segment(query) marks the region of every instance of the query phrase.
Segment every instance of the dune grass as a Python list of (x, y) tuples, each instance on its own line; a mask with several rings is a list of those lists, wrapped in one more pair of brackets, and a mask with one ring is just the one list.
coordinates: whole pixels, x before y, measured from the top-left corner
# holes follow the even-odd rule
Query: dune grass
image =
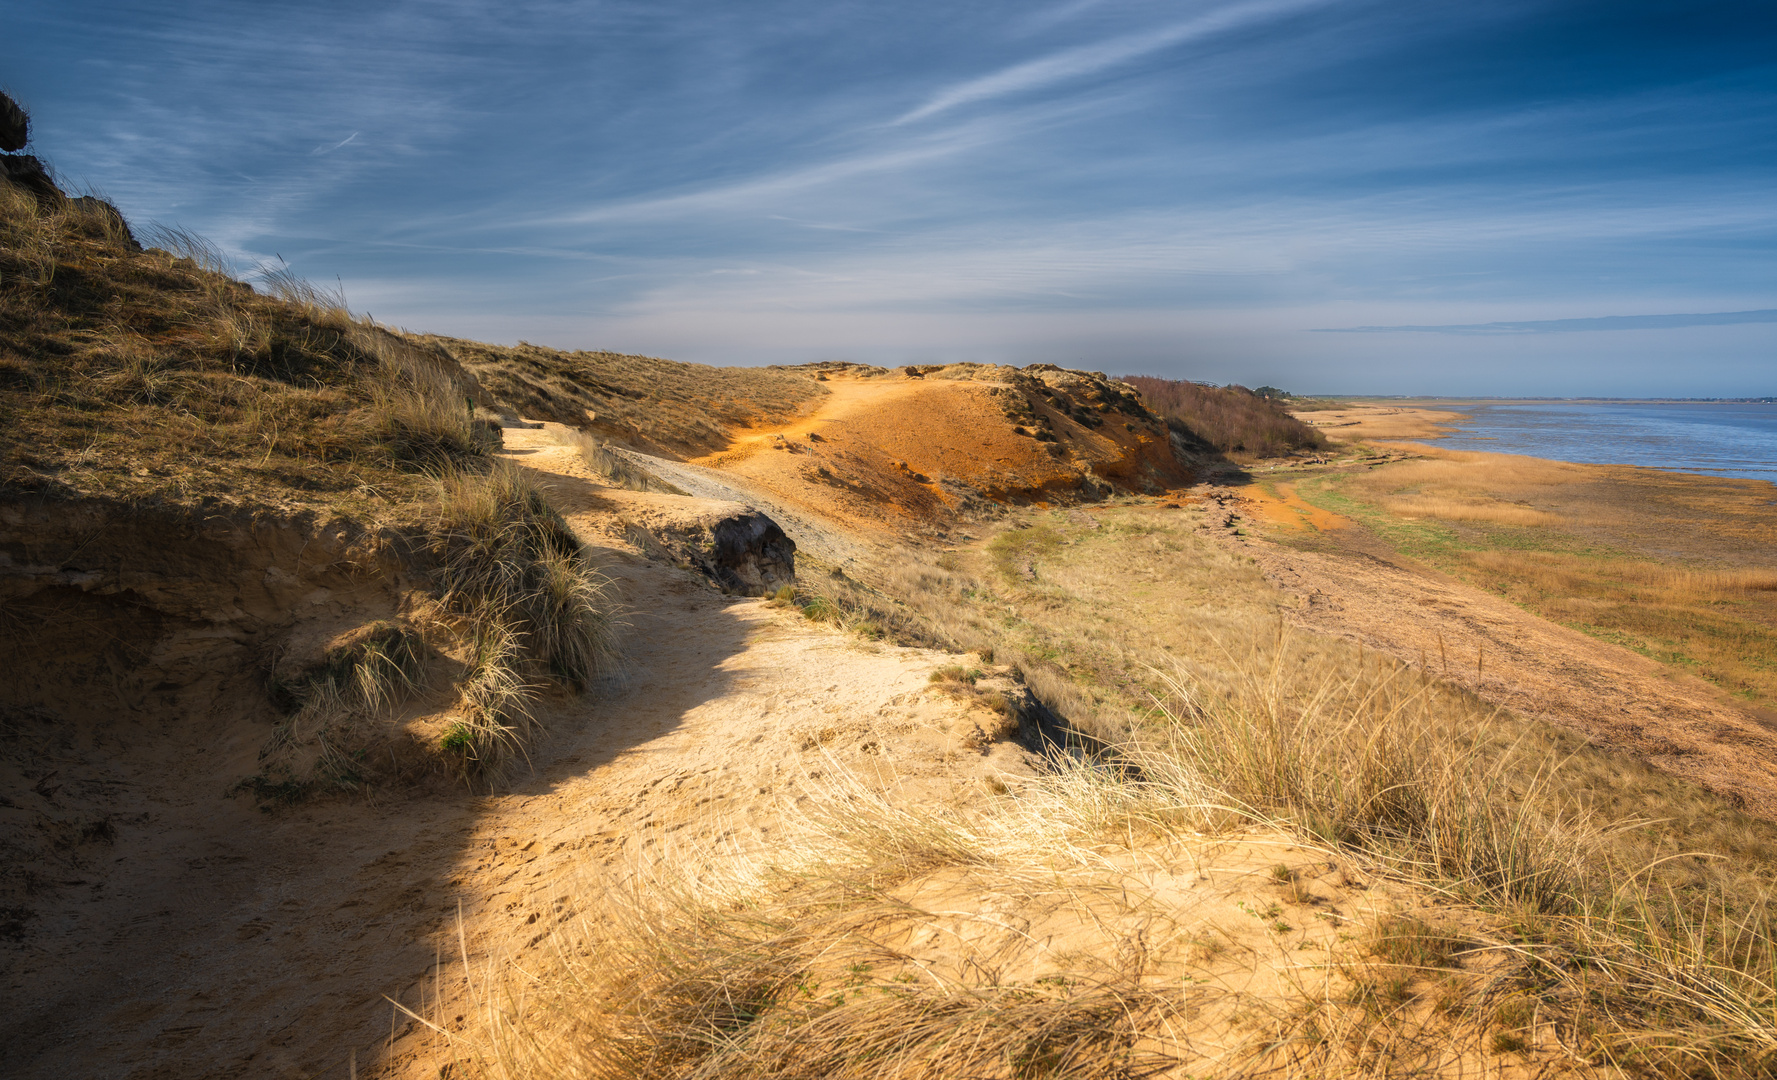
[[(679, 873), (668, 859), (586, 887), (572, 907), (591, 914), (557, 932), (552, 952), (477, 975), (475, 1022), (452, 1038), (452, 1054), (477, 1074), (497, 1077), (872, 1076), (1262, 1076), (1531, 1075), (1558, 1066), (1656, 1075), (1761, 1076), (1777, 1061), (1777, 974), (1767, 862), (1717, 878), (1646, 844), (1642, 822), (1615, 822), (1574, 794), (1584, 755), (1551, 758), (1526, 726), (1490, 713), (1424, 674), (1275, 629), (1213, 660), (1180, 663), (1160, 676), (1169, 691), (1133, 737), (1091, 756), (1063, 755), (998, 798), (961, 809), (896, 803), (849, 777), (812, 792), (769, 850)], [(1182, 900), (1236, 870), (1243, 883), (1220, 907), (1193, 909)]]
[[(546, 952), (493, 962), (470, 978), (470, 1023), (449, 1033), (451, 1057), (471, 1074), (503, 1078), (633, 1076), (1337, 1076), (1589, 1074), (1752, 1078), (1777, 1068), (1777, 948), (1769, 896), (1777, 875), (1777, 830), (1703, 789), (1558, 730), (1503, 713), (1463, 690), (1354, 645), (1285, 630), (1275, 594), (1248, 560), (1196, 537), (1190, 513), (1112, 501), (1081, 515), (1029, 510), (977, 547), (948, 552), (905, 550), (844, 572), (805, 561), (796, 601), (840, 625), (869, 625), (889, 639), (976, 654), (933, 672), (938, 686), (963, 688), (975, 664), (1010, 664), (1084, 736), (1038, 776), (989, 787), (1000, 795), (960, 806), (895, 802), (855, 778), (804, 791), (768, 851), (686, 852), (586, 883)], [(1689, 588), (1762, 586), (1760, 574), (1685, 579)], [(1193, 907), (1208, 882), (1237, 879), (1218, 909)]]
[(522, 751), (536, 731), (530, 705), (546, 678), (579, 691), (620, 668), (618, 626), (603, 578), (586, 562), (581, 543), (531, 476), (518, 467), (502, 462), (485, 471), (447, 473), (439, 482), (439, 519), (432, 533), (444, 608), (461, 619), (469, 646), (460, 683), (460, 708), (442, 740), (443, 749), (455, 755), (466, 775), (491, 775)]
[(470, 416), (475, 386), (448, 357), (418, 348), (345, 309), (342, 298), (312, 288), (282, 269), (259, 274), (260, 289), (236, 279), (228, 258), (200, 237), (178, 229), (144, 229), (149, 249), (136, 249), (110, 207), (70, 200), (49, 206), (9, 185), (0, 184), (0, 388), (16, 419), (0, 435), (0, 483), (13, 490), (191, 501), (205, 497), (365, 513), (427, 496), (422, 474), (481, 458), (487, 443)]
[(686, 493), (643, 467), (604, 440), (577, 428), (569, 428), (558, 438), (578, 451), (583, 462), (604, 483), (623, 489), (681, 496)]

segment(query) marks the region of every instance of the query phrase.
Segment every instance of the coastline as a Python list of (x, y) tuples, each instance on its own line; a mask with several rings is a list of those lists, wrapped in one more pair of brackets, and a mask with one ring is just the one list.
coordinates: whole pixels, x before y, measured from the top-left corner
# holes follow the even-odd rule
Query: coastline
[[(1434, 441), (1443, 452), (1493, 453), (1544, 461), (1645, 469), (1710, 478), (1742, 479), (1777, 484), (1777, 410), (1770, 401), (1720, 401), (1571, 399), (1473, 399), (1425, 398), (1381, 401), (1353, 401), (1338, 409), (1304, 409), (1291, 415), (1337, 440), (1388, 443), (1403, 439)], [(1593, 407), (1601, 412), (1567, 416), (1532, 409), (1481, 414), (1498, 406)]]

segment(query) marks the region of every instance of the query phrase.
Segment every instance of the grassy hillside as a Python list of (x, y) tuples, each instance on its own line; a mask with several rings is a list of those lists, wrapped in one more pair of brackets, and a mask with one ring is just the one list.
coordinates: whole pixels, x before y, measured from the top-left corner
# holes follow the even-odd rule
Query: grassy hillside
[[(145, 249), (108, 204), (0, 184), (0, 477), (0, 500), (10, 513), (0, 543), (9, 564), (2, 631), (31, 660), (8, 673), (16, 703), (59, 713), (89, 707), (63, 698), (84, 665), (118, 665), (74, 638), (51, 650), (44, 629), (85, 621), (131, 643), (122, 662), (144, 684), (180, 682), (150, 670), (168, 640), (222, 618), (242, 623), (231, 635), (297, 635), (302, 608), (281, 609), (271, 582), (335, 574), (303, 553), (332, 551), (366, 623), (301, 648), (280, 646), (270, 676), (272, 705), (286, 714), (253, 790), (359, 786), (376, 770), (345, 764), (361, 747), (386, 740), (391, 709), (425, 691), (450, 719), (431, 753), (471, 773), (499, 762), (522, 735), (525, 700), (545, 677), (583, 685), (610, 659), (604, 606), (573, 537), (534, 487), (488, 455), (501, 442), (498, 425), (474, 415), (486, 392), (449, 356), (352, 317), (341, 302), (284, 273), (263, 274), (257, 288), (230, 276), (225, 260), (201, 239), (175, 231), (149, 232)], [(267, 662), (234, 647), (213, 657), (214, 669)], [(241, 537), (214, 551), (203, 546), (221, 528)], [(263, 602), (228, 581), (231, 573), (267, 591)], [(288, 543), (253, 538), (267, 529), (299, 537)]]
[(525, 343), (507, 347), (433, 335), (412, 335), (408, 339), (422, 347), (440, 349), (477, 377), (502, 403), (526, 417), (575, 426), (632, 448), (671, 457), (696, 457), (724, 449), (737, 431), (759, 422), (793, 419), (825, 391), (812, 373), (768, 368), (725, 368), (607, 352), (555, 350)]
[(0, 482), (8, 491), (190, 502), (207, 498), (360, 513), (425, 496), (423, 474), (483, 462), (493, 429), (474, 425), (471, 406), (481, 389), (448, 358), (407, 344), (287, 276), (272, 275), (258, 289), (228, 276), (221, 256), (196, 238), (168, 232), (146, 251), (134, 244), (113, 210), (92, 202), (45, 203), (19, 188), (0, 184), (0, 388), (12, 418), (0, 434)]

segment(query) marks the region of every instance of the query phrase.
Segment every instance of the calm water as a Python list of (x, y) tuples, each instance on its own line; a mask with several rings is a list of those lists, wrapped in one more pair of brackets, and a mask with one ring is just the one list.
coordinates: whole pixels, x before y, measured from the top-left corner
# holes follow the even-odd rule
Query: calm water
[(1539, 403), (1503, 405), (1447, 405), (1472, 417), (1436, 444), (1458, 449), (1513, 453), (1572, 462), (1639, 465), (1678, 471), (1777, 481), (1777, 404), (1681, 403), (1624, 403), (1602, 404)]

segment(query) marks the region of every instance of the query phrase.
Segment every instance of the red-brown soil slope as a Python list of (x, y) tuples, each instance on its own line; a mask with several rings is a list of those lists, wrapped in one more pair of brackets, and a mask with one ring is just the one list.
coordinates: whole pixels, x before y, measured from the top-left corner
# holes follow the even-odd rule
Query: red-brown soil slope
[(989, 506), (1098, 498), (1115, 491), (1162, 491), (1189, 481), (1173, 457), (1166, 427), (1126, 387), (1101, 376), (1041, 366), (1023, 369), (958, 365), (915, 373), (835, 367), (819, 372), (829, 392), (810, 414), (788, 423), (760, 424), (742, 433), (728, 448), (693, 461), (762, 486), (787, 501), (858, 526), (909, 530)]

